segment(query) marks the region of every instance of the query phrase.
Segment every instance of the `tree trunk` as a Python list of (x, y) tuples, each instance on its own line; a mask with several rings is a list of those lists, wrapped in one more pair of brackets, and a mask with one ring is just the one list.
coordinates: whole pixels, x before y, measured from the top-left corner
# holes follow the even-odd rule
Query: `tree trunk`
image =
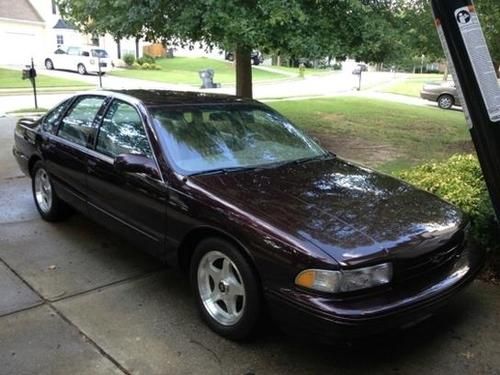
[(140, 56), (139, 55), (139, 37), (136, 37), (135, 42), (135, 46), (136, 52), (135, 50), (136, 58), (137, 60)]
[(497, 76), (497, 78), (499, 78), (500, 80), (500, 73), (499, 69), (500, 67), (500, 63), (496, 61), (494, 61), (494, 65)]
[(449, 74), (449, 70), (448, 63), (445, 64), (445, 69), (443, 77), (443, 81), (447, 81), (448, 79)]
[(115, 39), (115, 40), (117, 47), (117, 58), (120, 59), (121, 59), (121, 48), (120, 39), (116, 38), (118, 39)]
[(242, 97), (249, 98), (253, 98), (252, 87), (252, 77), (251, 54), (251, 48), (237, 47), (236, 52), (236, 95)]

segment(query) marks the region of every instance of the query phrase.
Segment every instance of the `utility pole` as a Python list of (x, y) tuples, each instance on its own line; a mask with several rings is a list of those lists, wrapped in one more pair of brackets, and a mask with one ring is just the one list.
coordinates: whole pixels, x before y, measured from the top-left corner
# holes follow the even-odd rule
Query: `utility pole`
[(459, 93), (466, 119), (469, 125), (472, 137), (497, 216), (500, 220), (500, 90), (495, 69), (486, 42), (475, 7), (472, 0), (432, 0), (432, 6), (438, 33)]

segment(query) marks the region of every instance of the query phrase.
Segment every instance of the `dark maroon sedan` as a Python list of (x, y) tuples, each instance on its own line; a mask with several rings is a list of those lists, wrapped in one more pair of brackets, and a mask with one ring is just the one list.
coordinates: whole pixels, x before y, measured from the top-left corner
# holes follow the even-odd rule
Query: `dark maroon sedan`
[(347, 162), (324, 150), (275, 111), (258, 102), (234, 97), (160, 91), (103, 91), (77, 95), (65, 101), (37, 121), (21, 120), (16, 129), (14, 153), (23, 171), (32, 177), (34, 199), (41, 216), (50, 222), (65, 218), (72, 207), (135, 242), (140, 248), (188, 271), (198, 306), (204, 319), (215, 332), (233, 339), (241, 339), (252, 333), (264, 310), (269, 310), (277, 322), (295, 332), (305, 332), (326, 338), (341, 336), (365, 335), (387, 329), (411, 326), (426, 318), (473, 279), (483, 263), (483, 253), (467, 248), (468, 221), (459, 210), (438, 198), (395, 179)]

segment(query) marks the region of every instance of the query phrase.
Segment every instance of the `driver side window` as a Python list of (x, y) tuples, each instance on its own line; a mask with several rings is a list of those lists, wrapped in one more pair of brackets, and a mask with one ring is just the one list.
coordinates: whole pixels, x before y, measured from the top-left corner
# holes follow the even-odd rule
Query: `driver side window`
[(115, 100), (111, 105), (103, 120), (102, 124), (99, 130), (96, 147), (97, 151), (113, 158), (121, 154), (141, 154), (152, 158), (152, 153), (149, 143), (141, 118), (133, 106), (119, 100)]

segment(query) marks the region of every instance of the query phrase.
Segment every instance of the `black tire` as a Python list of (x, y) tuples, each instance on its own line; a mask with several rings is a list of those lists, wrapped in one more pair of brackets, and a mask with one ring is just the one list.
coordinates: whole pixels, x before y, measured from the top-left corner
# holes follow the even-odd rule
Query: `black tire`
[(80, 63), (79, 65), (78, 63), (77, 69), (78, 73), (82, 75), (86, 75), (87, 73), (87, 72), (86, 68), (84, 64)]
[[(35, 205), (42, 218), (47, 221), (52, 222), (60, 221), (66, 219), (71, 212), (71, 210), (69, 206), (57, 196), (56, 192), (53, 186), (49, 175), (42, 161), (35, 162), (35, 164), (31, 172), (32, 180), (32, 189)], [(38, 181), (40, 174), (45, 176), (50, 187), (50, 192), (45, 191), (50, 197), (50, 203), (46, 206), (42, 206), (41, 200), (44, 200), (40, 197), (37, 197), (39, 187), (37, 187)]]
[(455, 102), (454, 97), (448, 94), (444, 94), (439, 97), (437, 102), (439, 107), (442, 109), (451, 109)]
[(46, 59), (45, 62), (45, 66), (47, 70), (52, 70), (54, 69), (54, 65), (51, 59)]
[[(190, 264), (190, 281), (195, 296), (198, 309), (203, 319), (212, 330), (218, 334), (226, 338), (237, 341), (251, 338), (255, 333), (261, 315), (262, 303), (259, 282), (252, 267), (240, 250), (235, 246), (229, 242), (223, 239), (214, 237), (201, 241), (196, 248)], [(201, 296), (203, 292), (199, 282), (199, 268), (204, 266), (199, 262), (201, 262), (215, 252), (222, 254), (230, 260), (235, 267), (231, 269), (241, 276), (241, 285), (244, 292), (244, 303), (241, 302), (240, 318), (233, 324), (223, 324), (213, 316), (204, 303)], [(214, 284), (214, 290), (220, 286)], [(230, 286), (226, 286), (229, 295)], [(237, 310), (236, 303), (234, 304), (235, 310)], [(218, 293), (222, 292), (219, 288)]]

